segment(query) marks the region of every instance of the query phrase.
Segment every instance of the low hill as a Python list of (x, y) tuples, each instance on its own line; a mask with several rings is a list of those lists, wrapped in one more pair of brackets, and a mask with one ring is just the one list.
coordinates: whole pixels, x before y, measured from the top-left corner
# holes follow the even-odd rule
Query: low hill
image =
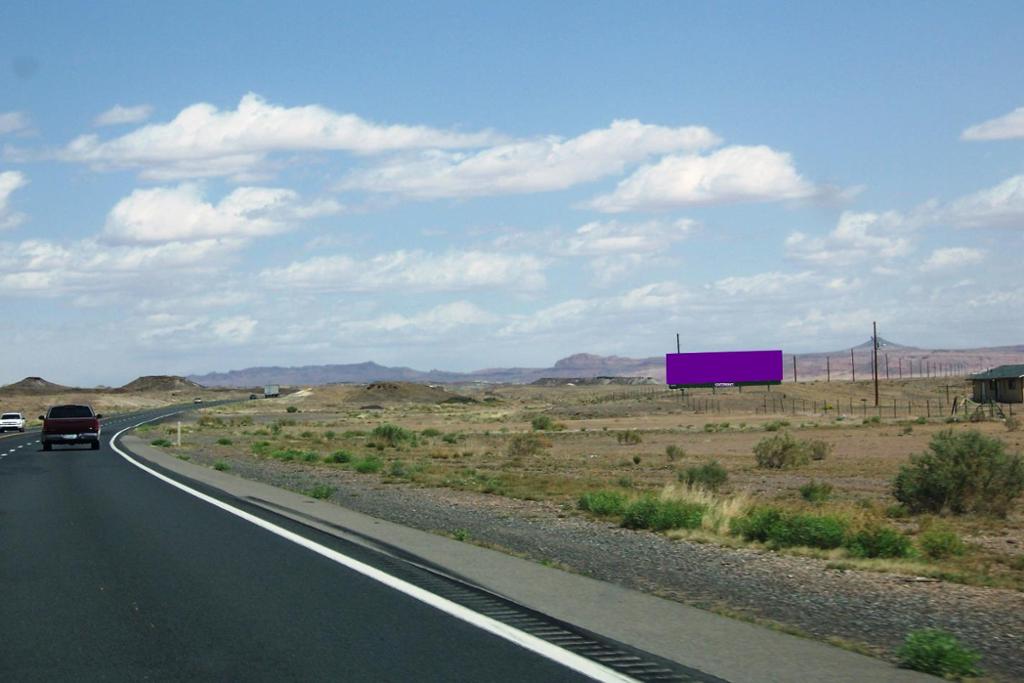
[(117, 389), (118, 392), (168, 391), (183, 390), (197, 390), (205, 387), (186, 378), (177, 376), (156, 375), (154, 376), (142, 376)]
[(50, 382), (38, 377), (26, 377), (21, 381), (1, 387), (0, 391), (13, 394), (51, 394), (63, 392), (72, 391), (72, 388)]

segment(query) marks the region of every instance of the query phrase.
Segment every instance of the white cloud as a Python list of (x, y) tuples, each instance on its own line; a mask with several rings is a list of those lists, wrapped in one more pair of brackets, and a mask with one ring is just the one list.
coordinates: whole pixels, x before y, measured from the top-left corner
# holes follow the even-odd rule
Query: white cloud
[(706, 155), (667, 156), (654, 164), (641, 167), (629, 177), (621, 181), (612, 193), (595, 198), (588, 204), (593, 208), (607, 212), (619, 212), (637, 210), (663, 210), (698, 205), (807, 198), (815, 194), (817, 189), (798, 174), (789, 155), (764, 146), (731, 146)]
[(257, 95), (251, 93), (244, 96), (235, 110), (221, 111), (211, 104), (200, 103), (184, 108), (171, 122), (150, 124), (119, 137), (105, 141), (95, 134), (80, 136), (67, 145), (58, 156), (66, 161), (87, 163), (98, 169), (121, 168), (141, 168), (143, 176), (163, 179), (221, 175), (228, 176), (250, 173), (257, 169), (268, 153), (279, 151), (319, 151), (334, 150), (365, 154), (422, 148), (475, 147), (494, 143), (497, 138), (492, 132), (461, 133), (420, 126), (374, 124), (353, 114), (341, 114), (317, 105), (287, 108), (267, 103)]
[(340, 321), (331, 326), (343, 338), (354, 338), (358, 335), (389, 333), (412, 333), (432, 335), (442, 334), (466, 327), (492, 324), (499, 320), (496, 316), (467, 301), (457, 301), (438, 306), (423, 312), (410, 315), (388, 314), (366, 320)]
[(573, 255), (590, 255), (595, 256), (661, 252), (673, 243), (683, 240), (691, 235), (696, 226), (694, 221), (687, 219), (681, 219), (673, 222), (659, 221), (650, 221), (639, 223), (623, 223), (615, 220), (590, 222), (577, 229), (564, 245), (566, 252)]
[(93, 125), (98, 127), (105, 126), (139, 123), (149, 118), (154, 108), (150, 105), (124, 106), (118, 104), (97, 116), (94, 120)]
[(732, 276), (720, 279), (712, 284), (713, 288), (730, 296), (735, 296), (739, 295), (747, 297), (768, 296), (776, 296), (780, 294), (795, 293), (796, 288), (809, 283), (813, 278), (813, 273), (806, 271), (798, 273), (766, 272), (749, 276)]
[(963, 197), (952, 202), (940, 212), (940, 216), (960, 227), (1024, 227), (1024, 175), (1018, 175), (1009, 178), (997, 185)]
[(260, 278), (270, 287), (326, 292), (331, 291), (454, 291), (481, 288), (505, 288), (521, 290), (537, 290), (545, 285), (542, 261), (534, 256), (477, 251), (453, 251), (441, 255), (417, 251), (395, 251), (360, 260), (344, 255), (314, 257), (305, 261), (295, 262), (286, 267), (263, 270)]
[(27, 178), (23, 173), (15, 171), (0, 172), (0, 230), (13, 227), (21, 223), (24, 219), (24, 214), (13, 212), (9, 209), (9, 199), (14, 192), (28, 184)]
[(635, 120), (615, 120), (608, 128), (592, 130), (570, 139), (553, 136), (502, 144), (471, 154), (432, 151), (414, 159), (401, 158), (364, 170), (352, 173), (339, 184), (340, 189), (391, 193), (423, 199), (450, 197), (465, 197), (560, 190), (622, 172), (629, 166), (655, 156), (671, 152), (700, 150), (719, 144), (720, 140), (708, 128), (697, 126), (674, 128), (645, 124)]
[(15, 133), (28, 133), (31, 129), (31, 123), (27, 115), (22, 112), (13, 111), (9, 112), (0, 113), (0, 135)]
[(910, 254), (911, 243), (909, 238), (899, 233), (908, 226), (907, 218), (898, 213), (843, 212), (838, 221), (836, 228), (823, 238), (811, 237), (801, 232), (793, 232), (785, 240), (786, 252), (789, 257), (818, 265), (831, 267), (851, 265), (869, 259), (890, 260)]
[(215, 321), (211, 327), (212, 331), (216, 338), (222, 341), (233, 344), (243, 343), (249, 340), (252, 336), (257, 325), (257, 321), (245, 315), (241, 315)]
[(967, 128), (961, 135), (962, 139), (972, 141), (981, 141), (1020, 138), (1024, 137), (1024, 107), (1020, 107), (1009, 113)]
[(199, 240), (214, 238), (245, 238), (278, 233), (288, 229), (296, 220), (337, 212), (341, 207), (337, 203), (326, 201), (302, 206), (295, 191), (279, 188), (239, 187), (215, 204), (205, 201), (199, 185), (184, 184), (172, 188), (139, 189), (117, 203), (108, 215), (103, 234), (106, 239), (124, 242), (161, 242)]
[(985, 251), (980, 249), (963, 247), (936, 248), (921, 266), (922, 271), (945, 270), (980, 263), (985, 257)]

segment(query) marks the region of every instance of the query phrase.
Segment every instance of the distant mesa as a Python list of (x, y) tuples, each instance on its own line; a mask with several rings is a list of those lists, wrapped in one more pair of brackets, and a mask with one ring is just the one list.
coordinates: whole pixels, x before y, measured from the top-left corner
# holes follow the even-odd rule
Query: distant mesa
[(119, 388), (118, 392), (168, 391), (183, 390), (195, 390), (204, 389), (202, 385), (180, 376), (154, 375), (156, 376), (142, 376)]
[(26, 377), (21, 381), (1, 387), (0, 390), (10, 393), (31, 394), (49, 394), (74, 390), (70, 387), (60, 385), (47, 381), (40, 377)]

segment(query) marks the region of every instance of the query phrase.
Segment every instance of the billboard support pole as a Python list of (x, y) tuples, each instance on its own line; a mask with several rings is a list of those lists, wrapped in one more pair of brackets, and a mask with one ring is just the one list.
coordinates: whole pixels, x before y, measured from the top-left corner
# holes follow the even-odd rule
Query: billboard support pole
[(851, 347), (851, 381), (854, 382), (856, 381), (855, 374), (854, 350)]
[(827, 382), (830, 382), (830, 357), (826, 356), (826, 360)]
[(879, 392), (878, 361), (878, 348), (877, 323), (873, 321), (873, 334), (872, 338), (873, 348), (873, 373), (875, 400), (875, 406), (879, 407)]
[(680, 334), (676, 332), (677, 352), (677, 353), (681, 353), (680, 338)]

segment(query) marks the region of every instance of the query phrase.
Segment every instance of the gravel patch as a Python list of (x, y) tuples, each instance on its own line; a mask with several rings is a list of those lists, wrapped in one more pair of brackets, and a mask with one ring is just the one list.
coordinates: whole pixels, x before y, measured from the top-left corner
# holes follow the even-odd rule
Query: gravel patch
[[(557, 503), (518, 500), (449, 489), (424, 489), (402, 484), (383, 484), (378, 477), (332, 468), (241, 458), (230, 458), (231, 471), (236, 475), (299, 491), (308, 490), (318, 483), (328, 483), (337, 489), (330, 500), (347, 508), (414, 528), (450, 534), (458, 531), (471, 541), (496, 546), (539, 562), (554, 563), (592, 577), (698, 606), (771, 621), (823, 640), (838, 638), (890, 659), (910, 630), (936, 627), (950, 632), (983, 655), (981, 664), (988, 674), (1007, 680), (1024, 680), (1024, 593), (1010, 590), (974, 587), (895, 574), (829, 569), (823, 560), (790, 556), (756, 549), (734, 549), (673, 539), (647, 531), (632, 531), (581, 516)], [(210, 466), (215, 459), (191, 452), (192, 461)]]

